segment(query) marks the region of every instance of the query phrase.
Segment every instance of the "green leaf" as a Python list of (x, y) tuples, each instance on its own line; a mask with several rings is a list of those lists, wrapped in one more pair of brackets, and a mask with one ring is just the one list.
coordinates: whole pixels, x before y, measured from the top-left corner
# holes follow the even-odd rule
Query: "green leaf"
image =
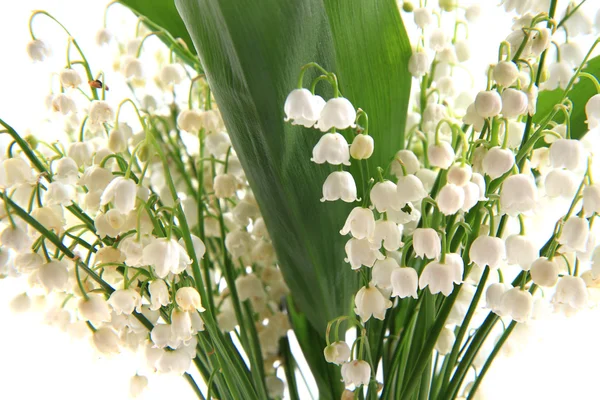
[[(387, 166), (397, 150), (402, 147), (407, 105), (410, 91), (410, 76), (407, 71), (410, 46), (394, 0), (367, 2), (356, 0), (298, 0), (294, 1), (264, 0), (259, 4), (243, 6), (230, 0), (177, 0), (176, 4), (193, 40), (238, 155), (244, 168), (272, 238), (284, 276), (292, 292), (295, 302), (314, 328), (323, 335), (328, 320), (349, 313), (353, 295), (357, 289), (358, 277), (344, 261), (344, 246), (346, 239), (338, 235), (351, 206), (340, 202), (321, 203), (323, 181), (334, 168), (309, 162), (312, 150), (322, 133), (284, 122), (283, 105), (287, 95), (295, 86), (301, 65), (314, 61), (339, 75), (342, 93), (356, 106), (362, 108), (371, 116), (370, 131), (375, 140), (376, 150), (370, 162), (372, 173), (377, 165)], [(305, 85), (315, 76), (307, 74)]]
[[(593, 82), (586, 78), (580, 78), (578, 83), (575, 84), (567, 96), (573, 103), (573, 109), (571, 115), (571, 138), (575, 139), (579, 139), (585, 135), (588, 131), (586, 122), (585, 106), (590, 98), (597, 93), (596, 88)], [(555, 105), (561, 102), (564, 96), (564, 90), (559, 88), (552, 91), (541, 91), (538, 98), (536, 114), (532, 120), (536, 123), (542, 121), (552, 110)], [(596, 57), (588, 61), (587, 65), (582, 71), (590, 74), (594, 76), (600, 76), (600, 57)], [(556, 123), (564, 123), (564, 113), (558, 113), (554, 119)]]

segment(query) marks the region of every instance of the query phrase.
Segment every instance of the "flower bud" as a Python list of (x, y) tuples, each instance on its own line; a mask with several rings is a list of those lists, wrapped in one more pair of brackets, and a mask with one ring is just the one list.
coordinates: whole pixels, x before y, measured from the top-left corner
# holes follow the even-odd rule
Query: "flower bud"
[(355, 207), (350, 213), (347, 218), (343, 228), (340, 232), (341, 235), (346, 235), (350, 232), (354, 238), (359, 239), (372, 238), (375, 232), (375, 221), (373, 213), (369, 208)]
[(196, 311), (202, 312), (206, 310), (202, 306), (200, 296), (196, 289), (191, 287), (182, 287), (177, 290), (176, 295), (176, 301), (178, 306), (184, 311)]
[(568, 305), (573, 308), (577, 309), (581, 309), (587, 306), (588, 300), (588, 290), (583, 279), (580, 277), (565, 275), (558, 282), (555, 294), (552, 300), (555, 303)]
[(422, 182), (419, 178), (414, 175), (408, 175), (404, 176), (400, 176), (396, 185), (397, 199), (398, 203), (403, 205), (409, 202), (418, 202), (427, 196), (427, 192), (424, 187)]
[(510, 175), (504, 182), (500, 194), (500, 203), (502, 211), (512, 216), (515, 216), (521, 213), (531, 212), (535, 207), (537, 200), (537, 189), (531, 177), (524, 174)]
[(349, 172), (343, 171), (333, 171), (327, 178), (323, 185), (323, 197), (321, 198), (321, 202), (328, 201), (335, 201), (340, 199), (345, 202), (351, 203), (357, 200), (357, 193), (356, 184), (353, 177)]
[(436, 259), (441, 254), (441, 241), (437, 232), (431, 228), (416, 228), (413, 234), (413, 246), (416, 256), (421, 258)]
[(355, 137), (350, 147), (350, 154), (353, 158), (358, 160), (367, 159), (371, 157), (373, 153), (374, 149), (374, 141), (372, 137), (368, 135), (364, 134), (359, 134), (355, 136)]
[(502, 113), (504, 117), (509, 118), (515, 118), (523, 114), (527, 111), (528, 103), (528, 98), (526, 94), (522, 91), (517, 89), (507, 88), (502, 93)]
[(360, 317), (363, 323), (366, 323), (372, 316), (377, 319), (384, 320), (386, 311), (388, 309), (392, 306), (392, 302), (388, 299), (374, 286), (369, 286), (367, 287), (362, 287), (355, 296), (355, 304), (356, 308), (354, 310), (356, 314)]
[(512, 169), (515, 163), (515, 158), (513, 152), (507, 149), (503, 149), (499, 147), (492, 147), (486, 154), (483, 159), (482, 166), (483, 170), (492, 180), (500, 177)]
[(546, 257), (541, 257), (534, 261), (531, 265), (530, 270), (530, 274), (533, 282), (537, 285), (543, 287), (551, 287), (555, 286), (558, 280), (559, 268), (558, 264), (555, 261), (547, 259)]
[(326, 132), (333, 128), (341, 130), (351, 127), (351, 129), (355, 127), (356, 112), (354, 107), (348, 99), (341, 97), (329, 99), (322, 109), (318, 120), (315, 126), (323, 132)]
[(317, 144), (313, 149), (313, 156), (310, 160), (318, 164), (328, 163), (332, 165), (350, 165), (350, 156), (348, 144), (345, 138), (341, 134), (337, 133), (328, 133), (322, 136)]
[(569, 83), (572, 78), (574, 74), (572, 66), (568, 62), (564, 61), (560, 61), (552, 64), (549, 66), (548, 71), (550, 75), (548, 79), (541, 88), (545, 90), (554, 90), (558, 88), (565, 89)]
[(549, 159), (552, 166), (556, 168), (565, 168), (574, 171), (581, 169), (585, 163), (586, 158), (585, 155), (585, 151), (580, 140), (564, 139), (558, 139), (550, 145), (549, 155)]
[(35, 62), (41, 62), (52, 55), (51, 49), (47, 43), (39, 39), (36, 39), (29, 42), (26, 47), (27, 52), (31, 60)]
[(477, 94), (475, 101), (475, 109), (478, 115), (484, 118), (490, 118), (499, 115), (502, 109), (502, 100), (499, 94), (495, 91), (482, 91)]
[(442, 169), (446, 169), (451, 166), (454, 161), (455, 157), (455, 153), (453, 149), (449, 143), (442, 141), (438, 142), (440, 143), (429, 146), (427, 150), (427, 154), (431, 165)]
[(350, 357), (350, 349), (348, 345), (345, 341), (339, 341), (331, 344), (324, 349), (324, 356), (326, 361), (337, 365), (341, 365), (345, 363)]
[(370, 365), (366, 362), (362, 360), (355, 360), (350, 362), (342, 364), (341, 370), (342, 378), (345, 386), (350, 387), (358, 387), (362, 385), (368, 385), (370, 381), (371, 369)]
[(234, 197), (237, 187), (236, 181), (234, 176), (230, 174), (222, 174), (216, 176), (213, 184), (215, 196), (218, 198), (225, 198)]
[(451, 351), (453, 346), (456, 339), (454, 334), (452, 330), (451, 330), (446, 327), (444, 327), (440, 333), (436, 342), (435, 346), (435, 350), (441, 355), (447, 355)]
[(377, 249), (373, 249), (372, 245), (368, 239), (358, 239), (352, 238), (345, 244), (345, 249), (347, 256), (344, 261), (350, 263), (353, 270), (359, 269), (363, 265), (368, 267), (372, 267), (377, 259), (383, 259), (384, 257)]
[(60, 80), (62, 86), (66, 88), (75, 88), (82, 84), (82, 79), (80, 75), (77, 71), (70, 68), (66, 68), (60, 72), (59, 76)]
[(587, 244), (589, 232), (590, 230), (588, 222), (585, 218), (575, 216), (569, 218), (564, 224), (558, 239), (559, 243), (566, 246), (571, 249), (576, 251), (585, 252)]
[(387, 257), (382, 260), (377, 260), (374, 265), (372, 271), (372, 284), (376, 285), (379, 289), (389, 289), (392, 287), (391, 278), (393, 271), (394, 271), (400, 268), (397, 261), (391, 257)]
[(533, 298), (530, 292), (515, 287), (506, 291), (502, 297), (502, 310), (515, 321), (521, 323), (527, 322), (531, 317), (533, 310)]
[(525, 236), (521, 235), (510, 235), (505, 241), (508, 264), (519, 265), (523, 270), (527, 271), (533, 262), (539, 258), (539, 250), (531, 240)]
[(470, 165), (466, 164), (463, 165), (458, 163), (452, 166), (448, 171), (447, 176), (447, 182), (454, 185), (459, 186), (464, 186), (471, 180), (472, 174), (472, 169)]
[(442, 188), (438, 194), (437, 198), (437, 202), (438, 208), (441, 213), (445, 215), (452, 215), (459, 211), (463, 207), (465, 198), (465, 194), (461, 187), (458, 186), (451, 183), (449, 183)]
[(479, 235), (472, 243), (469, 253), (469, 257), (471, 261), (482, 267), (488, 266), (492, 269), (497, 269), (500, 265), (502, 261), (506, 259), (506, 250), (504, 241), (497, 237), (483, 235)]
[(398, 297), (402, 298), (409, 297), (417, 298), (418, 277), (417, 273), (413, 268), (407, 267), (403, 267), (401, 268), (394, 268), (390, 277), (392, 288), (392, 297)]
[(421, 50), (416, 50), (418, 51), (413, 52), (409, 60), (408, 65), (408, 69), (412, 76), (419, 78), (428, 73), (430, 65), (430, 61), (429, 57), (425, 51)]
[(174, 85), (178, 84), (182, 82), (185, 76), (185, 71), (182, 65), (177, 63), (172, 64), (168, 64), (163, 66), (159, 74), (159, 78), (162, 84), (167, 85)]
[(295, 89), (287, 96), (284, 106), (284, 111), (286, 115), (285, 121), (292, 120), (292, 125), (302, 125), (308, 128), (313, 126), (317, 121), (326, 103), (319, 95), (313, 95), (308, 89)]
[(501, 86), (505, 87), (509, 87), (513, 85), (516, 81), (519, 75), (519, 71), (515, 63), (508, 61), (500, 61), (493, 69), (493, 77), (496, 82)]

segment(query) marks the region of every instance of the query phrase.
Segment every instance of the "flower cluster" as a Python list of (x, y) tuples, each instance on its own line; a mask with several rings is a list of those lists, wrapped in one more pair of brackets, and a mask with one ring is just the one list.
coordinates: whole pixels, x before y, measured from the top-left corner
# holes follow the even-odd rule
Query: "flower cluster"
[[(306, 68), (317, 67), (334, 88), (334, 97), (326, 101), (313, 91), (300, 87), (290, 93), (285, 104), (286, 120), (324, 132), (313, 149), (311, 161), (339, 166), (323, 183), (323, 201), (342, 201), (355, 204), (340, 232), (350, 236), (345, 247), (346, 261), (362, 278), (354, 299), (358, 337), (351, 349), (338, 335), (339, 325), (347, 316), (331, 321), (330, 327), (337, 326), (333, 344), (327, 331), (326, 361), (340, 365), (342, 378), (349, 389), (376, 384), (375, 369), (369, 355), (367, 332), (371, 318), (386, 320), (422, 307), (429, 296), (436, 295), (438, 317), (445, 320), (431, 335), (438, 355), (445, 356), (443, 368), (433, 371), (435, 379), (446, 379), (447, 398), (455, 398), (467, 374), (461, 365), (453, 375), (454, 364), (475, 363), (479, 372), (483, 364), (473, 358), (458, 359), (459, 350), (477, 351), (466, 334), (471, 329), (478, 329), (475, 341), (484, 339), (493, 331), (502, 339), (485, 350), (491, 361), (517, 323), (527, 326), (544, 315), (546, 308), (569, 315), (590, 306), (598, 286), (599, 249), (592, 223), (600, 210), (600, 190), (592, 177), (592, 138), (596, 136), (600, 114), (600, 93), (586, 100), (587, 134), (582, 138), (571, 136), (573, 104), (567, 96), (579, 78), (590, 79), (600, 91), (596, 77), (582, 71), (598, 40), (585, 56), (576, 41), (564, 40), (557, 32), (562, 26), (568, 39), (592, 32), (592, 23), (577, 6), (567, 8), (563, 19), (558, 19), (545, 1), (506, 1), (503, 8), (518, 13), (511, 31), (498, 47), (498, 60), (488, 68), (486, 90), (463, 89), (456, 85), (455, 69), (471, 57), (468, 35), (460, 39), (458, 28), (476, 20), (482, 11), (478, 3), (460, 10), (455, 2), (439, 1), (440, 9), (425, 7), (416, 8), (404, 1), (404, 10), (413, 15), (419, 35), (407, 68), (419, 84), (410, 107), (405, 138), (390, 164), (378, 166), (379, 175), (362, 177), (377, 142), (369, 135), (365, 110), (356, 111), (350, 100), (341, 96), (336, 75), (312, 63), (302, 68), (300, 83)], [(549, 109), (539, 107), (538, 100), (543, 92), (562, 88), (563, 99)], [(394, 344), (402, 353), (405, 340), (407, 325)], [(344, 168), (357, 162), (362, 175), (355, 176)], [(509, 329), (491, 328), (498, 319), (507, 320)], [(451, 20), (455, 35), (449, 35), (442, 26)], [(467, 391), (478, 387), (481, 377), (477, 375)], [(388, 341), (396, 335), (390, 327)], [(360, 199), (356, 188), (365, 188)], [(558, 52), (549, 51), (553, 43)]]

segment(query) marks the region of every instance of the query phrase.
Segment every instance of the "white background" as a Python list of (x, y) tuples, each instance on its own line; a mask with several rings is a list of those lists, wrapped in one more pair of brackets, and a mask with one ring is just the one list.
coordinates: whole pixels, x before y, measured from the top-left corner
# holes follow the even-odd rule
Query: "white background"
[[(0, 400), (48, 398), (99, 400), (127, 398), (128, 379), (136, 372), (136, 359), (127, 355), (108, 360), (98, 358), (87, 341), (73, 341), (67, 334), (41, 323), (43, 317), (39, 312), (13, 316), (8, 309), (10, 299), (24, 290), (25, 285), (17, 279), (0, 281)], [(535, 328), (534, 339), (510, 358), (499, 358), (482, 389), (489, 399), (578, 399), (597, 398), (597, 370), (600, 353), (598, 342), (600, 314), (596, 309), (570, 318), (552, 317), (550, 321)], [(96, 31), (101, 27), (105, 1), (52, 0), (22, 0), (0, 5), (0, 32), (2, 55), (0, 63), (0, 116), (22, 132), (30, 130), (43, 138), (45, 133), (36, 122), (44, 112), (44, 98), (51, 86), (47, 66), (30, 64), (25, 51), (25, 44), (30, 40), (27, 23), (31, 10), (38, 8), (46, 8), (68, 27), (81, 44), (92, 63), (99, 63), (108, 71), (111, 62), (106, 55), (96, 50), (93, 40)], [(485, 65), (495, 61), (497, 45), (510, 25), (510, 20), (501, 9), (495, 9), (493, 13), (483, 17), (485, 22), (471, 32), (474, 56), (482, 72), (476, 78), (483, 81)], [(177, 377), (152, 377), (150, 390), (144, 395), (146, 399), (174, 398), (181, 400), (195, 398), (184, 380)], [(62, 56), (65, 37), (54, 27), (40, 16), (35, 33), (56, 45), (54, 51)], [(122, 22), (128, 14), (116, 6), (109, 19), (109, 26), (122, 31)], [(129, 34), (133, 35), (133, 25), (129, 24)]]

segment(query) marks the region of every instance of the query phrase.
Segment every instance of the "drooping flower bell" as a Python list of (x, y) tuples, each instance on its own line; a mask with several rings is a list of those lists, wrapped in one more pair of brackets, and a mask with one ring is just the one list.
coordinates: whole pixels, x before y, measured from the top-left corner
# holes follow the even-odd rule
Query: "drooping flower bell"
[(182, 82), (185, 77), (185, 70), (182, 65), (177, 63), (167, 64), (162, 67), (159, 74), (159, 78), (161, 82), (165, 85), (176, 85)]
[(448, 296), (452, 293), (455, 281), (456, 271), (452, 266), (435, 261), (433, 261), (425, 266), (419, 278), (419, 288), (422, 289), (429, 287), (429, 289), (432, 294), (436, 294), (441, 292), (444, 296)]
[(588, 237), (590, 229), (587, 219), (575, 216), (569, 218), (564, 224), (558, 240), (559, 243), (566, 246), (571, 249), (577, 251), (586, 252)]
[(237, 183), (235, 177), (231, 174), (227, 173), (225, 174), (220, 174), (215, 177), (213, 185), (216, 198), (228, 198), (234, 196), (237, 189)]
[(379, 249), (382, 245), (388, 251), (395, 251), (399, 249), (402, 244), (401, 240), (403, 231), (403, 225), (397, 225), (394, 221), (385, 220), (377, 220), (374, 234), (371, 240), (372, 246)]
[(490, 118), (499, 115), (502, 109), (502, 99), (500, 95), (495, 91), (482, 91), (477, 94), (475, 101), (475, 109), (479, 115), (483, 118)]
[(94, 331), (92, 335), (91, 341), (96, 350), (100, 353), (105, 355), (109, 355), (118, 354), (120, 350), (119, 342), (119, 338), (115, 331), (109, 327), (101, 327)]
[(519, 75), (519, 71), (517, 67), (513, 62), (507, 61), (501, 61), (494, 67), (493, 72), (493, 77), (496, 82), (501, 86), (505, 87), (509, 87), (515, 83)]
[(427, 154), (431, 165), (442, 169), (446, 169), (450, 167), (453, 163), (455, 158), (455, 154), (454, 150), (449, 143), (442, 141), (438, 142), (440, 143), (429, 146), (427, 150)]
[(572, 78), (574, 74), (573, 69), (570, 64), (566, 61), (562, 61), (551, 64), (548, 68), (549, 77), (541, 88), (545, 90), (554, 90), (558, 88), (565, 89), (568, 84)]
[(409, 297), (417, 298), (418, 276), (417, 272), (413, 268), (407, 267), (401, 267), (403, 268), (394, 269), (391, 274), (392, 296), (402, 298)]
[(521, 323), (527, 322), (531, 317), (533, 310), (533, 298), (530, 292), (516, 287), (507, 290), (502, 297), (502, 310), (515, 321)]
[(500, 265), (502, 261), (506, 259), (506, 250), (504, 241), (501, 239), (496, 237), (484, 235), (479, 235), (473, 242), (469, 251), (469, 258), (480, 267), (488, 266), (492, 269), (497, 269)]
[(350, 348), (345, 341), (338, 341), (331, 344), (324, 349), (324, 356), (326, 361), (337, 365), (341, 365), (346, 362), (347, 362), (350, 357)]
[(177, 121), (177, 125), (183, 130), (190, 133), (197, 133), (202, 127), (202, 118), (200, 112), (196, 110), (192, 109), (185, 109), (178, 114)]
[(368, 287), (362, 287), (355, 296), (355, 312), (361, 319), (364, 324), (372, 317), (380, 320), (384, 320), (386, 311), (388, 309), (392, 306), (392, 302), (387, 298), (374, 286), (369, 285)]
[(105, 101), (101, 100), (94, 100), (91, 104), (88, 112), (90, 123), (95, 124), (100, 124), (105, 123), (114, 119), (114, 111), (112, 107)]
[(444, 185), (438, 194), (437, 198), (437, 202), (438, 208), (441, 213), (445, 215), (452, 215), (456, 213), (463, 207), (465, 199), (465, 194), (464, 190), (460, 187), (451, 183)]
[(419, 178), (414, 175), (399, 176), (396, 187), (397, 197), (399, 203), (403, 205), (409, 202), (418, 202), (427, 196), (427, 191), (426, 191), (422, 182)]
[(512, 235), (507, 237), (505, 241), (507, 260), (508, 264), (519, 265), (523, 270), (527, 271), (533, 262), (539, 258), (539, 250), (532, 240), (523, 235)]
[(586, 157), (585, 156), (585, 151), (582, 142), (578, 140), (568, 139), (559, 139), (551, 144), (549, 151), (549, 159), (552, 166), (556, 168), (565, 168), (574, 171), (581, 169), (584, 165)]
[(590, 216), (594, 213), (600, 213), (600, 184), (596, 183), (585, 187), (583, 191), (583, 202), (584, 208), (586, 212), (586, 216)]
[(523, 174), (509, 176), (504, 182), (500, 194), (500, 202), (501, 210), (511, 216), (515, 216), (521, 213), (531, 212), (535, 207), (537, 199), (537, 189), (533, 180), (530, 176)]
[(362, 360), (356, 360), (343, 364), (341, 368), (342, 379), (344, 383), (347, 387), (358, 387), (362, 385), (368, 385), (370, 380), (371, 370), (370, 365), (366, 362)]
[(148, 288), (150, 295), (151, 301), (150, 310), (159, 310), (161, 307), (169, 305), (171, 302), (169, 296), (169, 289), (167, 285), (164, 280), (160, 279), (155, 279), (148, 284)]
[(333, 171), (327, 178), (323, 185), (323, 196), (321, 199), (322, 202), (327, 201), (333, 201), (340, 200), (350, 203), (357, 200), (357, 193), (356, 184), (353, 177), (349, 172), (343, 171)]
[(393, 271), (394, 271), (400, 268), (396, 260), (390, 257), (386, 257), (385, 259), (381, 260), (377, 260), (374, 265), (372, 271), (372, 284), (376, 285), (379, 289), (388, 289), (392, 287), (391, 278)]
[(316, 124), (316, 128), (320, 129), (322, 132), (326, 132), (333, 128), (341, 130), (355, 127), (356, 111), (351, 103), (348, 99), (341, 97), (329, 99), (322, 109), (320, 115)]
[(348, 257), (344, 260), (350, 263), (353, 270), (359, 269), (363, 265), (371, 268), (377, 259), (383, 259), (384, 257), (377, 249), (373, 249), (373, 246), (368, 239), (358, 239), (352, 238), (345, 244), (345, 250)]
[(184, 311), (197, 311), (201, 312), (205, 311), (205, 310), (201, 303), (201, 299), (199, 293), (195, 288), (189, 287), (182, 287), (177, 290), (175, 299), (178, 306)]
[(600, 125), (600, 94), (596, 94), (590, 98), (586, 104), (585, 109), (587, 119), (586, 122), (589, 130), (592, 130)]
[[(547, 174), (544, 182), (547, 196), (552, 197), (563, 197), (566, 199), (572, 199), (576, 192), (579, 184), (578, 179), (576, 174), (566, 169), (553, 169)], [(585, 203), (585, 188), (584, 190), (584, 205)], [(586, 208), (586, 213), (588, 210), (587, 205)]]
[(352, 158), (359, 160), (366, 159), (370, 158), (373, 153), (374, 149), (374, 141), (372, 137), (368, 135), (364, 134), (359, 134), (355, 136), (355, 137), (350, 147), (350, 154)]
[(504, 295), (511, 287), (509, 284), (503, 283), (493, 283), (487, 287), (486, 292), (486, 307), (499, 316), (503, 316), (505, 313), (502, 306), (502, 298)]
[(482, 163), (483, 171), (492, 179), (496, 179), (508, 172), (514, 165), (515, 159), (513, 152), (507, 149), (503, 149), (499, 147), (493, 147), (485, 155)]
[(515, 118), (523, 114), (527, 111), (528, 103), (528, 99), (527, 95), (523, 91), (510, 88), (506, 88), (502, 93), (501, 100), (502, 98), (502, 108), (501, 112), (504, 117), (509, 118)]
[(332, 165), (350, 165), (350, 153), (348, 144), (345, 137), (336, 132), (334, 133), (328, 133), (322, 136), (313, 149), (313, 156), (310, 160), (318, 164), (328, 163)]
[(401, 202), (397, 194), (397, 186), (392, 182), (388, 180), (384, 180), (383, 182), (377, 182), (373, 187), (370, 194), (371, 201), (378, 212), (382, 213), (391, 210), (400, 210), (405, 203)]
[(169, 273), (178, 274), (182, 272), (187, 266), (191, 264), (191, 260), (182, 246), (178, 244), (175, 239), (161, 238), (154, 238), (143, 250), (143, 264), (154, 266), (154, 271), (159, 278), (165, 278)]
[(114, 291), (111, 295), (108, 301), (109, 304), (113, 309), (117, 315), (123, 314), (128, 315), (132, 314), (134, 310), (141, 313), (141, 297), (139, 293), (133, 289), (120, 289)]
[(439, 257), (441, 250), (441, 241), (437, 232), (431, 228), (416, 228), (413, 234), (413, 247), (417, 257), (433, 259)]
[(552, 300), (555, 303), (567, 305), (578, 310), (587, 307), (589, 294), (584, 280), (580, 277), (565, 275), (558, 282), (555, 294)]
[(115, 209), (124, 214), (127, 214), (135, 208), (135, 204), (137, 193), (137, 185), (133, 180), (119, 176), (112, 180), (108, 185), (102, 194), (100, 202), (102, 206), (112, 202)]
[(430, 61), (429, 57), (425, 51), (420, 50), (412, 53), (411, 57), (410, 57), (408, 65), (408, 69), (412, 76), (419, 78), (426, 74), (429, 70), (430, 65)]
[(440, 333), (436, 342), (435, 347), (436, 351), (441, 355), (445, 355), (451, 352), (453, 346), (456, 339), (453, 331), (446, 327), (444, 327)]
[(75, 101), (67, 94), (61, 93), (53, 97), (51, 105), (54, 112), (61, 113), (61, 114), (66, 116), (70, 113), (76, 113), (77, 109)]
[(373, 213), (371, 209), (360, 207), (355, 207), (350, 213), (347, 218), (343, 228), (340, 232), (341, 235), (346, 235), (350, 232), (354, 238), (359, 239), (372, 238), (375, 232), (375, 221)]
[(44, 40), (36, 39), (29, 42), (26, 47), (27, 52), (31, 60), (35, 62), (42, 62), (47, 58), (51, 56), (52, 52), (50, 47)]
[(472, 177), (472, 169), (470, 165), (457, 163), (452, 166), (448, 171), (447, 176), (447, 182), (461, 187), (466, 185), (470, 181)]
[(556, 262), (545, 257), (540, 257), (531, 264), (530, 271), (531, 278), (534, 283), (539, 286), (544, 287), (554, 287), (558, 280), (559, 270), (559, 266)]
[(308, 128), (313, 126), (317, 121), (326, 103), (323, 98), (317, 95), (313, 95), (309, 90), (304, 88), (302, 89), (296, 89), (291, 92), (286, 99), (284, 106), (284, 111), (286, 115), (285, 121), (291, 120), (293, 125), (302, 125)]
[(109, 322), (111, 319), (111, 315), (109, 305), (103, 296), (91, 294), (87, 299), (83, 297), (78, 301), (78, 309), (80, 317), (85, 320), (98, 324), (102, 322)]

